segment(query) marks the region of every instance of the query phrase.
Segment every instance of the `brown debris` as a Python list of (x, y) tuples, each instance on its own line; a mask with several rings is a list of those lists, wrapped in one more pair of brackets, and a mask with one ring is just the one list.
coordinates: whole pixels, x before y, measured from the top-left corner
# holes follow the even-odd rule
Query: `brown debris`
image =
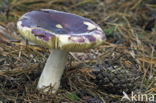
[[(13, 1), (5, 0), (0, 3), (0, 75), (0, 102), (5, 103), (12, 102), (23, 103), (58, 103), (62, 102), (77, 103), (120, 103), (123, 95), (122, 92), (123, 90), (129, 93), (133, 90), (134, 91), (144, 93), (155, 93), (156, 91), (156, 17), (155, 0), (135, 0), (66, 0), (11, 0)], [(82, 53), (70, 53), (69, 59), (61, 82), (62, 86), (59, 90), (57, 94), (40, 93), (36, 88), (39, 77), (49, 53), (48, 49), (31, 44), (27, 45), (16, 29), (16, 22), (21, 15), (29, 11), (42, 9), (44, 8), (54, 9), (74, 13), (87, 17), (93, 20), (102, 27), (108, 38), (106, 42), (98, 48), (89, 50)]]

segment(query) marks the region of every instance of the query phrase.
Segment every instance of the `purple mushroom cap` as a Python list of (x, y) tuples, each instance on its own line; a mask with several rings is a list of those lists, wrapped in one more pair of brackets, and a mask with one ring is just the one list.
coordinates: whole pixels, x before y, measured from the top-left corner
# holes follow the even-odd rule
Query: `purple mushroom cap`
[[(90, 22), (94, 24), (95, 24), (94, 22), (86, 18), (76, 15), (68, 13), (60, 12), (53, 10), (46, 11), (42, 10), (38, 11), (32, 11), (24, 15), (24, 17), (19, 20), (22, 21), (22, 26), (25, 27), (25, 26), (28, 27), (40, 27), (56, 33), (57, 34), (73, 34), (77, 35), (81, 33), (90, 32), (94, 30), (87, 30), (87, 25), (83, 24), (84, 21)], [(56, 25), (59, 24), (63, 26), (63, 28), (57, 28)]]
[[(41, 39), (46, 42), (50, 42), (48, 41), (51, 40), (52, 37), (61, 36), (59, 35), (68, 36), (68, 40), (73, 42), (76, 43), (86, 43), (86, 41), (91, 43), (98, 42), (100, 37), (100, 42), (103, 41), (107, 40), (106, 39), (105, 35), (100, 27), (95, 23), (91, 20), (88, 19), (81, 16), (75, 15), (76, 14), (67, 13), (59, 11), (48, 9), (42, 9), (44, 10), (32, 11), (27, 13), (22, 16), (19, 20), (21, 23), (20, 25), (23, 29), (24, 27), (32, 29), (31, 30), (31, 35), (33, 35), (37, 38)], [(30, 34), (28, 34), (29, 36), (30, 38)]]

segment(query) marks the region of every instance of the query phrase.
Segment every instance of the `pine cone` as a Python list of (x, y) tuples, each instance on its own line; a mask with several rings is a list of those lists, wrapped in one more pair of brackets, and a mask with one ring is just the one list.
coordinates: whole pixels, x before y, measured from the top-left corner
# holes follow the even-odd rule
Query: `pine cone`
[(131, 71), (124, 69), (119, 68), (121, 67), (113, 66), (115, 67), (104, 68), (106, 67), (101, 67), (97, 68), (100, 70), (95, 70), (91, 73), (95, 76), (96, 76), (96, 79), (89, 79), (93, 82), (97, 85), (98, 85), (99, 89), (101, 89), (109, 93), (116, 94), (122, 94), (123, 90), (124, 91), (127, 93), (131, 92), (132, 91), (138, 87), (136, 86), (141, 86), (138, 84), (141, 84), (141, 80), (140, 76), (141, 74), (137, 71)]
[[(108, 93), (117, 94), (122, 94), (123, 91), (127, 93), (129, 93), (140, 88), (142, 80), (142, 74), (139, 70), (139, 67), (136, 62), (132, 57), (127, 57), (127, 55), (123, 56), (123, 55), (121, 56), (117, 56), (116, 58), (110, 59), (112, 57), (106, 58), (104, 60), (101, 58), (99, 58), (103, 61), (97, 62), (97, 63), (94, 67), (94, 68), (91, 73), (92, 75), (96, 77), (97, 78), (93, 78), (89, 77), (89, 80), (97, 85), (99, 89), (104, 91)], [(128, 61), (128, 59), (132, 60), (130, 61), (132, 62)], [(128, 58), (127, 61), (126, 58), (127, 58)]]

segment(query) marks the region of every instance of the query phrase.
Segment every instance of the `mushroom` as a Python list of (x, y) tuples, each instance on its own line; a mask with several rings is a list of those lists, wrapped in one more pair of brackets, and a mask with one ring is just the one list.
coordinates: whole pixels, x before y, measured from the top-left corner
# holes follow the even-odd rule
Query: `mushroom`
[(17, 27), (20, 33), (27, 39), (31, 41), (44, 47), (50, 48), (51, 49), (51, 53), (47, 60), (47, 61), (40, 77), (37, 87), (39, 89), (43, 89), (45, 93), (46, 92), (49, 91), (51, 85), (52, 89), (52, 93), (55, 93), (58, 89), (60, 85), (60, 81), (63, 73), (68, 56), (69, 52), (79, 51), (83, 51), (87, 49), (98, 47), (101, 44), (106, 40), (106, 37), (103, 31), (97, 24), (90, 20), (86, 18), (73, 14), (54, 10), (48, 9), (41, 9), (43, 10), (38, 10), (29, 12), (25, 14), (21, 17), (17, 23)]

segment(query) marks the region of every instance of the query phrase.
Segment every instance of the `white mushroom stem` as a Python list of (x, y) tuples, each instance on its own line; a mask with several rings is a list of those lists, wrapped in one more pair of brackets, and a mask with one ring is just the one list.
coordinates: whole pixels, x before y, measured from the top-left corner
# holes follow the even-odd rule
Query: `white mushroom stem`
[(52, 88), (52, 93), (55, 93), (59, 87), (60, 85), (60, 81), (65, 68), (66, 60), (67, 62), (68, 52), (60, 50), (55, 50), (57, 49), (53, 50), (52, 50), (50, 55), (49, 58), (48, 58), (44, 68), (40, 77), (37, 88), (40, 89), (44, 89), (44, 92), (47, 92), (50, 88), (51, 86)]

